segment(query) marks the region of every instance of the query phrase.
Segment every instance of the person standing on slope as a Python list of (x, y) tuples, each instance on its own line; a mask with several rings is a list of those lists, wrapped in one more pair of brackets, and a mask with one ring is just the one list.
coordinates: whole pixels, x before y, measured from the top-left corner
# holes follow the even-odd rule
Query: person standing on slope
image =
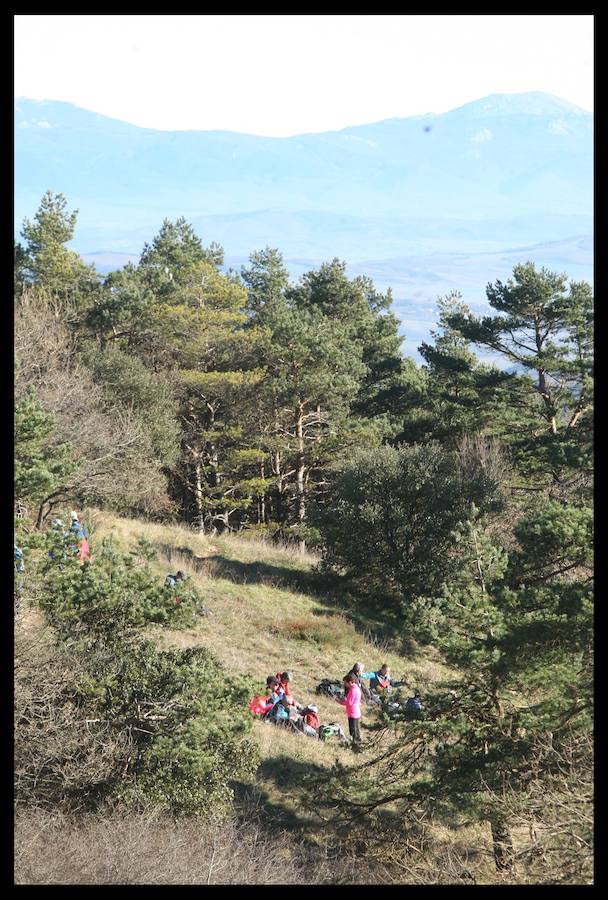
[(348, 719), (349, 731), (354, 748), (359, 748), (361, 743), (360, 725), (361, 715), (361, 689), (357, 682), (357, 678), (351, 671), (344, 677), (345, 699), (338, 699), (338, 703), (345, 706)]

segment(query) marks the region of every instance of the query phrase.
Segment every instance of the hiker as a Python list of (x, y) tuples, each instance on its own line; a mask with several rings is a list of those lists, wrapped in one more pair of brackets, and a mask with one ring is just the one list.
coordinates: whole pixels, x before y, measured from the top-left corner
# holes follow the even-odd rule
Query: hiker
[(292, 674), (289, 670), (281, 673), (277, 673), (277, 677), (280, 687), (283, 691), (289, 703), (299, 711), (300, 711), (304, 708), (302, 704), (298, 703), (293, 696), (291, 692), (290, 685), (292, 678)]
[(14, 542), (14, 570), (16, 575), (25, 571), (24, 555), (22, 550)]
[(356, 662), (348, 674), (354, 676), (356, 683), (360, 689), (363, 699), (367, 702), (372, 702), (373, 700), (372, 694), (369, 687), (363, 683), (363, 678), (368, 679), (373, 673), (364, 673), (365, 668), (363, 662)]
[(83, 539), (88, 538), (88, 534), (85, 528), (83, 527), (78, 518), (78, 514), (73, 510), (70, 514), (71, 521), (70, 530), (77, 538), (79, 540)]
[(350, 671), (344, 678), (345, 696), (344, 700), (338, 699), (337, 702), (346, 707), (346, 713), (348, 718), (349, 732), (352, 739), (353, 747), (359, 747), (361, 743), (360, 726), (361, 712), (360, 708), (361, 698), (361, 689), (357, 681), (357, 676)]
[(263, 719), (270, 720), (272, 711), (275, 705), (281, 700), (284, 695), (284, 691), (280, 688), (278, 679), (274, 676), (270, 675), (266, 680), (266, 693), (262, 700), (264, 706), (264, 710), (261, 714)]
[(301, 709), (300, 718), (297, 724), (304, 734), (315, 738), (319, 737), (320, 720), (318, 714), (318, 708), (314, 705), (310, 705)]
[(376, 691), (385, 690), (391, 686), (390, 668), (385, 662), (376, 672), (368, 673), (364, 673), (364, 677), (369, 675), (370, 679), (370, 688)]
[(14, 600), (16, 612), (19, 612), (21, 605), (21, 594), (24, 583), (25, 564), (23, 551), (14, 542), (14, 574), (15, 578), (14, 587)]
[(423, 707), (420, 696), (420, 692), (416, 690), (413, 696), (406, 701), (404, 709), (405, 711), (404, 716), (406, 720), (422, 720), (424, 717)]
[(169, 587), (176, 587), (178, 581), (183, 581), (187, 578), (184, 572), (179, 570), (174, 574), (168, 574), (165, 579), (165, 585)]
[(268, 718), (273, 724), (285, 727), (296, 727), (295, 722), (291, 721), (295, 715), (292, 711), (292, 705), (284, 694), (273, 706), (268, 714)]
[(273, 705), (281, 699), (284, 695), (284, 690), (281, 688), (279, 680), (276, 676), (271, 675), (266, 679), (267, 697), (267, 702)]
[(71, 525), (69, 531), (77, 540), (77, 546), (75, 551), (79, 556), (81, 564), (90, 560), (90, 551), (88, 539), (88, 533), (79, 521), (77, 512), (73, 510), (70, 514), (71, 520)]
[[(63, 522), (60, 518), (55, 518), (52, 522), (51, 532), (55, 541), (60, 537), (63, 547), (61, 554), (64, 561), (67, 557), (67, 552), (65, 548), (66, 540), (68, 536), (68, 533)], [(55, 558), (55, 552), (52, 548), (48, 553), (49, 558)]]
[(394, 680), (390, 673), (390, 667), (385, 662), (376, 672), (366, 673), (361, 676), (365, 678), (370, 677), (370, 688), (374, 691), (379, 691), (386, 690), (392, 687), (408, 686), (407, 681), (403, 677), (399, 680)]

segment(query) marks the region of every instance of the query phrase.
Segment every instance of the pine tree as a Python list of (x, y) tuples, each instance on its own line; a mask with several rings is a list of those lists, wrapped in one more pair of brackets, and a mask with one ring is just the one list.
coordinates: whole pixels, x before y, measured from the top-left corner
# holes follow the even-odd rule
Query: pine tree
[(59, 443), (53, 442), (54, 422), (52, 415), (45, 412), (37, 400), (34, 392), (30, 390), (16, 403), (14, 422), (14, 448), (15, 458), (14, 481), (14, 500), (39, 504), (38, 524), (40, 527), (42, 507), (63, 483), (65, 478), (75, 469), (75, 463), (72, 457), (72, 449), (67, 442)]
[[(538, 273), (531, 262), (514, 267), (513, 276), (505, 285), (499, 281), (487, 288), (488, 301), (499, 315), (475, 318), (468, 312), (460, 311), (449, 316), (447, 322), (469, 340), (501, 354), (519, 369), (519, 397), (524, 401), (518, 413), (526, 419), (525, 432), (516, 434), (512, 443), (519, 469), (526, 478), (550, 486), (559, 496), (566, 497), (573, 484), (579, 485), (582, 469), (588, 474), (590, 466), (589, 414), (592, 402), (592, 357), (593, 301), (590, 287), (585, 283), (571, 283), (568, 292), (565, 277), (542, 268)], [(510, 429), (505, 421), (503, 430), (506, 435)]]
[(33, 221), (26, 217), (23, 222), (22, 235), (25, 241), (25, 252), (20, 261), (26, 283), (37, 286), (63, 302), (70, 302), (78, 307), (87, 302), (90, 294), (98, 289), (98, 279), (94, 266), (86, 266), (78, 254), (64, 245), (73, 239), (78, 210), (68, 213), (66, 199), (63, 194), (47, 191), (42, 199)]

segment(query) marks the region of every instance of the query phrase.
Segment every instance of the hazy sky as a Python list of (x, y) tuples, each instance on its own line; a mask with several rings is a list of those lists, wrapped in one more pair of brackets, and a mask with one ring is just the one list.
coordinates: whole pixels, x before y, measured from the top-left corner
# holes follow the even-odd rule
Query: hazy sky
[(15, 96), (64, 101), (142, 126), (163, 129), (222, 129), (272, 136), (330, 130), (384, 119), (448, 110), (492, 93), (545, 91), (593, 111), (593, 15), (488, 16), (225, 15), (213, 16), (19, 15), (15, 17)]

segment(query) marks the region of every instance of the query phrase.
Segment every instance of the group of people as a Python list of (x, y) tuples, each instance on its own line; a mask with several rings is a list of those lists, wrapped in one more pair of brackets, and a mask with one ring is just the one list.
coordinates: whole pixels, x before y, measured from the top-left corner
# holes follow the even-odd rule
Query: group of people
[[(87, 531), (80, 521), (76, 511), (70, 512), (70, 526), (67, 530), (61, 518), (55, 518), (52, 523), (52, 529), (62, 537), (64, 543), (70, 545), (82, 564), (86, 561), (90, 561), (91, 557)], [(48, 555), (54, 557), (54, 551), (50, 550)]]
[(291, 690), (292, 672), (287, 671), (268, 676), (266, 680), (266, 691), (264, 695), (256, 694), (248, 706), (253, 714), (272, 724), (290, 729), (307, 736), (324, 740), (335, 734), (343, 743), (349, 743), (348, 739), (338, 723), (321, 724), (318, 707), (313, 704), (304, 705), (298, 702), (293, 695)]
[[(363, 663), (358, 662), (353, 667), (344, 680), (345, 695), (348, 699), (347, 689), (350, 693), (353, 683), (360, 689), (359, 704), (362, 696), (367, 702), (373, 703), (382, 702), (382, 696), (385, 692), (387, 703), (387, 707), (389, 714), (399, 718), (402, 714), (404, 719), (423, 719), (423, 708), (420, 694), (418, 690), (402, 704), (397, 701), (390, 702), (389, 697), (390, 689), (409, 685), (407, 681), (403, 678), (396, 680), (392, 678), (388, 664), (384, 663), (379, 670), (372, 672), (366, 672)], [(369, 686), (364, 683), (364, 679), (369, 681)]]
[[(71, 523), (69, 529), (65, 527), (64, 522), (59, 518), (55, 518), (52, 523), (52, 532), (60, 535), (63, 548), (61, 552), (63, 559), (67, 559), (69, 549), (78, 556), (81, 564), (91, 559), (90, 549), (88, 539), (88, 532), (80, 522), (76, 511), (71, 511), (70, 516)], [(14, 541), (14, 570), (15, 582), (14, 591), (15, 609), (19, 612), (21, 605), (21, 597), (24, 584), (26, 571), (24, 551)], [(49, 552), (49, 557), (54, 558), (56, 551), (52, 548)]]
[[(365, 671), (364, 663), (356, 663), (343, 679), (343, 690), (340, 695), (334, 695), (334, 699), (345, 708), (348, 724), (348, 738), (337, 722), (321, 725), (317, 706), (313, 704), (303, 705), (294, 698), (291, 689), (292, 674), (288, 671), (268, 676), (266, 683), (266, 693), (262, 696), (258, 694), (251, 700), (249, 707), (252, 713), (271, 723), (292, 729), (310, 737), (325, 739), (333, 733), (345, 743), (349, 743), (357, 750), (361, 744), (361, 709), (362, 701), (373, 702), (378, 693), (408, 684), (405, 680), (393, 680), (389, 665), (383, 664), (376, 672)], [(405, 718), (420, 718), (419, 713), (422, 709), (419, 692), (415, 691), (414, 697), (408, 699), (402, 710), (399, 703), (388, 704), (389, 707), (399, 707)]]

